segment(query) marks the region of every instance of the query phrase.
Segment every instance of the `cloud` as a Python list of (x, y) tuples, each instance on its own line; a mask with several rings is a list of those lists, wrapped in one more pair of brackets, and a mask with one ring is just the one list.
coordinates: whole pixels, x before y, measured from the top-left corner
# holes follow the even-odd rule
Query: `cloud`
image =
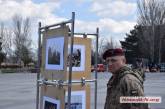
[(124, 40), (125, 34), (128, 33), (129, 33), (129, 31), (133, 29), (133, 28), (136, 24), (136, 22), (122, 21), (118, 21), (108, 18), (102, 18), (104, 19), (99, 19), (101, 20), (91, 22), (76, 20), (75, 29), (76, 32), (87, 33), (96, 33), (96, 28), (99, 27), (100, 35), (100, 37), (104, 37), (108, 38), (112, 37), (115, 41), (119, 43), (120, 40)]
[[(100, 36), (104, 36), (106, 37), (110, 36), (114, 36), (119, 39), (122, 37), (124, 37), (125, 33), (129, 32), (129, 31), (134, 28), (132, 27), (137, 23), (124, 20), (118, 21), (111, 18), (108, 16), (119, 15), (127, 15), (129, 11), (129, 10), (134, 9), (134, 4), (129, 3), (127, 4), (124, 2), (120, 0), (111, 1), (107, 0), (91, 0), (92, 4), (93, 3), (91, 8), (93, 12), (97, 12), (95, 13), (102, 17), (101, 18), (95, 21), (87, 21), (75, 19), (75, 32), (81, 32), (94, 33), (96, 32), (96, 28), (99, 27), (100, 31)], [(62, 2), (58, 0), (50, 0), (49, 2), (35, 3), (30, 0), (25, 0), (23, 1), (19, 0), (15, 1), (10, 0), (2, 1), (0, 0), (0, 21), (9, 21), (16, 14), (20, 14), (23, 16), (32, 18), (32, 33), (33, 31), (32, 35), (37, 36), (37, 30), (38, 22), (40, 21), (42, 22), (42, 26), (47, 25), (53, 24), (59, 22), (64, 21), (67, 19), (56, 15), (55, 14), (56, 10), (61, 8), (60, 7)], [(34, 37), (35, 42), (37, 40), (36, 38), (38, 37)], [(81, 3), (84, 1), (80, 0), (78, 1)]]
[(125, 21), (116, 21), (112, 19), (105, 18), (100, 20), (100, 25), (101, 23), (102, 27), (107, 29), (111, 31), (111, 32), (118, 33), (123, 33), (128, 32), (131, 28), (132, 30), (133, 26), (137, 23), (133, 22)]
[[(23, 16), (27, 17), (31, 17), (35, 22), (37, 24), (36, 22), (41, 21), (44, 25), (48, 24), (47, 25), (59, 22), (66, 20), (65, 18), (59, 17), (54, 14), (54, 11), (59, 8), (62, 2), (58, 2), (58, 0), (52, 1), (53, 0), (49, 0), (49, 2), (37, 3), (32, 2), (31, 0), (17, 1), (10, 1), (6, 0), (8, 1), (0, 1), (0, 6), (1, 4), (0, 11), (0, 21), (7, 21), (11, 19), (15, 14), (20, 14)], [(76, 19), (76, 30), (81, 31), (85, 31), (89, 32), (91, 31), (95, 31), (95, 27), (101, 27), (102, 31), (103, 30), (105, 29), (115, 33), (127, 32), (134, 24), (135, 26), (135, 22), (123, 21), (117, 21), (113, 19), (106, 17), (108, 18), (102, 18), (97, 21), (93, 21), (89, 22)], [(101, 14), (101, 10), (103, 11), (102, 14), (107, 15), (111, 13), (111, 15), (116, 14), (121, 14), (125, 15), (127, 14), (129, 9), (134, 8), (134, 4), (128, 3), (127, 5), (124, 1), (118, 0), (114, 1), (110, 0), (101, 0), (103, 1), (97, 0), (93, 0), (92, 3), (93, 1), (92, 9), (99, 14)], [(107, 10), (107, 8), (110, 9), (112, 8), (113, 10), (111, 11)], [(78, 1), (83, 1), (81, 0), (80, 0)]]
[(99, 19), (101, 20), (93, 22), (79, 21), (81, 20), (76, 21), (76, 28), (77, 26), (78, 30), (85, 31), (89, 32), (97, 30), (94, 28), (99, 27), (100, 27), (102, 31), (107, 30), (110, 32), (118, 34), (121, 33), (125, 33), (130, 31), (130, 29), (131, 29), (135, 26), (136, 22), (122, 21), (118, 21), (108, 18), (102, 18), (104, 19)]
[(60, 2), (57, 0), (49, 0), (48, 2), (36, 3), (32, 2), (34, 1), (28, 0), (0, 0), (0, 22), (4, 22), (6, 26), (11, 26), (12, 18), (15, 14), (20, 15), (23, 17), (29, 17), (31, 19), (31, 23), (32, 27), (31, 26), (32, 40), (34, 41), (33, 46), (36, 46), (37, 44), (37, 37), (38, 23), (39, 21), (42, 22), (42, 26), (56, 23), (65, 20), (65, 18), (63, 18), (59, 17), (54, 14), (56, 10), (60, 7)]
[[(17, 0), (18, 1), (11, 0), (7, 0), (5, 1), (5, 0), (0, 2), (0, 21), (6, 21), (11, 20), (12, 17), (17, 14), (22, 16), (25, 17), (30, 17), (30, 18), (42, 20), (46, 22), (47, 21), (52, 22), (52, 19), (55, 19), (56, 17), (57, 16), (53, 15), (53, 11), (58, 8), (60, 7), (60, 2), (52, 2), (38, 3), (38, 4), (33, 2), (30, 0), (19, 1)], [(57, 19), (61, 19), (59, 18), (57, 17)]]
[(91, 11), (96, 13), (98, 16), (103, 17), (121, 16), (125, 16), (132, 15), (136, 12), (136, 3), (131, 3), (130, 1), (130, 3), (123, 0), (113, 0), (115, 1), (109, 0), (93, 0), (92, 4)]

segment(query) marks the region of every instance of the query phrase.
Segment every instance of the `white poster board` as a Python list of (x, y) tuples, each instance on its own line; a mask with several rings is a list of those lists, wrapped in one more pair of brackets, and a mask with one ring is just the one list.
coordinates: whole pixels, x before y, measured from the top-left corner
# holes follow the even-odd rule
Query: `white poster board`
[[(73, 47), (72, 63), (73, 66), (72, 69), (73, 73), (75, 71), (85, 71), (85, 46), (83, 45), (74, 44)], [(70, 49), (70, 44), (68, 47), (68, 53), (67, 62), (67, 66), (69, 66), (69, 57), (71, 56)], [(67, 71), (69, 71), (69, 67), (67, 67)]]
[[(71, 109), (86, 109), (86, 94), (85, 90), (81, 90), (83, 91), (72, 91), (71, 94)], [(66, 92), (65, 101), (65, 109), (67, 109), (67, 101), (68, 95), (67, 97), (68, 93), (69, 92)]]
[(46, 54), (45, 69), (48, 70), (63, 70), (64, 68), (64, 37), (53, 37), (55, 38), (50, 38), (46, 40)]
[(46, 96), (43, 96), (43, 108), (41, 109), (60, 109), (60, 101)]

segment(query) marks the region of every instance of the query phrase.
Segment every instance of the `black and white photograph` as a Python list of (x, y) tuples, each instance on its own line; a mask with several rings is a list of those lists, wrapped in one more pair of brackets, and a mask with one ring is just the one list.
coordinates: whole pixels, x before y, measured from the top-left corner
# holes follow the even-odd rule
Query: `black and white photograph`
[(58, 38), (53, 38), (47, 39), (46, 44), (46, 69), (55, 70), (63, 70), (64, 64), (63, 66), (64, 62), (63, 63), (64, 55), (64, 37), (56, 37)]
[(60, 109), (60, 101), (46, 96), (43, 96), (43, 109)]
[[(85, 62), (85, 46), (83, 45), (73, 45), (73, 49), (72, 62), (73, 67), (72, 70), (75, 71), (84, 71), (85, 67), (84, 68)], [(69, 59), (71, 55), (70, 50), (70, 44), (68, 47), (68, 51), (67, 64), (68, 68), (69, 66)]]
[[(71, 109), (86, 109), (86, 102), (85, 91), (75, 91), (71, 92)], [(69, 109), (67, 107), (68, 102), (67, 104), (67, 96), (68, 98), (67, 93), (66, 91), (65, 102), (65, 109)]]

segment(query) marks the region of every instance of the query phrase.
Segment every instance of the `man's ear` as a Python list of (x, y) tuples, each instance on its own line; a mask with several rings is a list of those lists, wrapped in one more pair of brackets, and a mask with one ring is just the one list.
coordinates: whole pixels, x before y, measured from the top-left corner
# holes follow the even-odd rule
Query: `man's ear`
[(126, 58), (123, 58), (123, 63), (126, 63)]

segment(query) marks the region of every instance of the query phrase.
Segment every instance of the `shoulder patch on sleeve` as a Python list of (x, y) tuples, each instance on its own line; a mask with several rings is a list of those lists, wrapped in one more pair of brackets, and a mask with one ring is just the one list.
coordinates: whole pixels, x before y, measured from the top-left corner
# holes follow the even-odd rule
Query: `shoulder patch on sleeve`
[(132, 89), (130, 93), (132, 94), (130, 95), (137, 96), (138, 95), (138, 91), (136, 89)]

